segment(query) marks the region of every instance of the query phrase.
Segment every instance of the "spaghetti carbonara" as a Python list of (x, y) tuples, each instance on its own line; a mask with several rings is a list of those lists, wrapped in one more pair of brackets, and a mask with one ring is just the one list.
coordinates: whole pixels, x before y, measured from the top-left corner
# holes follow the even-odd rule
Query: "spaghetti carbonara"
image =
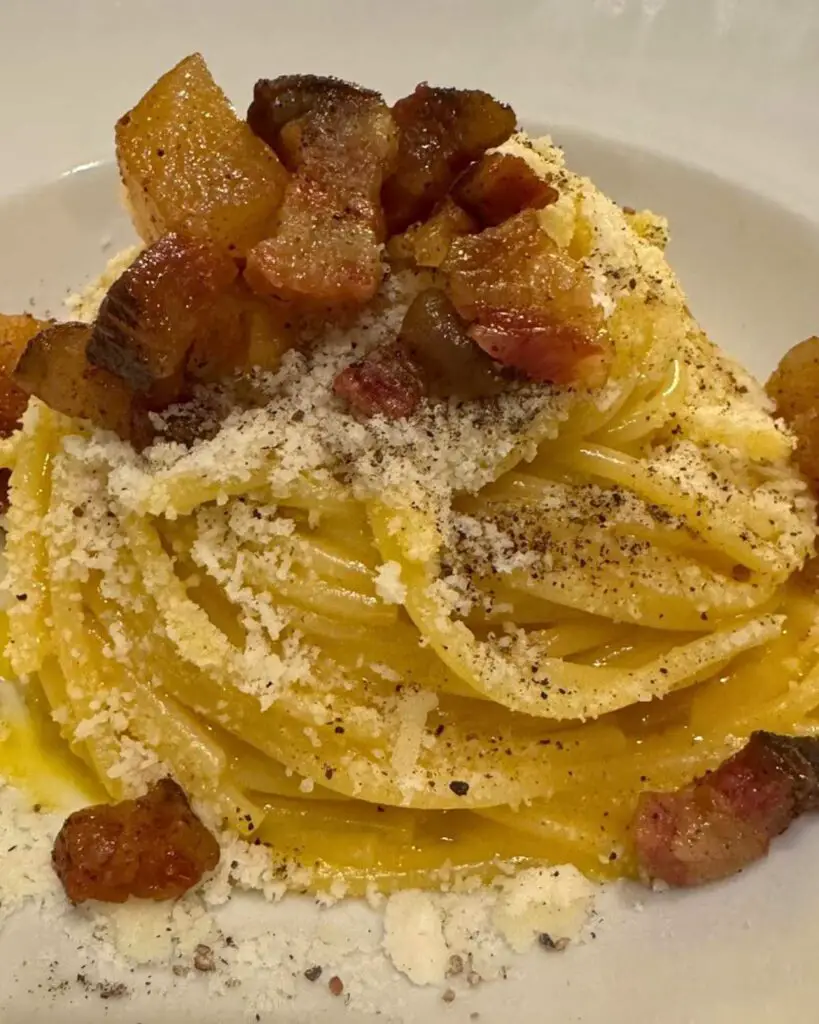
[[(569, 388), (519, 380), (498, 394), (465, 402), (425, 399), (408, 418), (361, 417), (332, 392), (332, 382), (343, 368), (396, 334), (408, 306), (436, 274), (396, 263), (365, 310), (316, 331), (309, 346), (289, 350), (277, 366), (244, 379), (255, 399), (219, 415), (191, 446), (162, 433), (176, 414), (153, 414), (161, 434), (145, 451), (32, 400), (17, 433), (3, 443), (3, 464), (12, 469), (6, 543), (9, 672), (26, 683), (32, 705), (55, 721), (87, 790), (114, 800), (135, 795), (170, 773), (191, 796), (205, 821), (268, 845), (283, 878), (295, 889), (321, 889), (340, 877), (349, 890), (439, 885), (459, 874), (486, 876), (505, 863), (571, 862), (594, 877), (634, 871), (630, 825), (640, 791), (675, 789), (723, 761), (757, 728), (812, 735), (819, 698), (814, 601), (792, 578), (814, 547), (815, 507), (791, 461), (792, 443), (758, 384), (713, 346), (695, 322), (664, 256), (661, 219), (625, 211), (568, 168), (553, 143), (517, 135), (501, 146), (554, 185), (560, 198), (536, 212), (538, 228), (585, 269), (614, 353), (604, 384)], [(101, 292), (92, 289), (79, 304), (83, 319), (93, 319)]]

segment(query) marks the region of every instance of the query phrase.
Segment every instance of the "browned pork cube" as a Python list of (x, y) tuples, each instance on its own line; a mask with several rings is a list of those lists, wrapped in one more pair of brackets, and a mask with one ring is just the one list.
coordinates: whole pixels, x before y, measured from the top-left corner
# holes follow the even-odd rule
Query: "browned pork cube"
[(810, 483), (815, 495), (819, 495), (819, 337), (811, 337), (791, 348), (782, 359), (767, 383), (766, 390), (775, 403), (776, 414), (784, 419), (797, 438), (796, 458), (798, 465)]
[(12, 374), (13, 381), (26, 393), (38, 397), (51, 408), (68, 416), (89, 421), (98, 426), (111, 430), (127, 440), (131, 435), (131, 394), (120, 379), (104, 370), (88, 363), (86, 353), (92, 327), (82, 323), (65, 323), (48, 326), (29, 341)]
[(496, 227), (455, 241), (441, 270), (446, 276), (446, 289), (459, 315), (471, 323), (467, 332), (494, 360), (520, 371), (533, 380), (560, 385), (600, 386), (606, 379), (614, 354), (613, 343), (605, 328), (602, 310), (593, 300), (593, 282), (582, 265), (560, 250), (540, 225), (536, 210), (525, 210)]
[(0, 314), (0, 436), (5, 437), (14, 432), (28, 403), (29, 395), (13, 381), (11, 375), (28, 343), (35, 335), (48, 326), (48, 322), (38, 320), (29, 314), (11, 315)]
[(90, 899), (118, 903), (124, 902), (131, 896), (159, 901), (178, 898), (199, 882), (203, 875), (216, 867), (220, 858), (219, 844), (193, 811), (183, 790), (169, 777), (153, 785), (143, 797), (114, 804), (95, 805), (76, 811), (67, 818), (56, 838), (52, 854), (53, 865), (69, 899), (76, 904)]
[(166, 404), (176, 398), (163, 384), (182, 377), (191, 347), (198, 346), (197, 377), (212, 379), (228, 367), (242, 362), (247, 335), (234, 299), (238, 268), (226, 251), (206, 240), (168, 234), (140, 254), (110, 288), (100, 308), (88, 351), (90, 362), (120, 377), (134, 393), (165, 392)]
[(484, 226), (496, 226), (525, 209), (539, 209), (554, 203), (558, 197), (558, 191), (539, 176), (522, 157), (506, 153), (492, 153), (484, 156), (456, 182), (452, 194), (457, 203), (472, 214)]
[(168, 232), (180, 230), (212, 239), (241, 252), (271, 233), (288, 175), (275, 154), (233, 110), (227, 98), (214, 81), (202, 57), (194, 53), (164, 75), (116, 125), (116, 139), (119, 167), (137, 231), (146, 242), (153, 242)]
[(334, 79), (305, 75), (258, 82), (249, 116), (266, 141), (284, 151), (295, 173), (285, 192), (275, 231), (249, 252), (245, 277), (255, 292), (321, 311), (360, 307), (374, 296), (382, 277), (383, 216), (379, 200), (385, 174), (392, 168), (397, 145), (393, 120), (380, 94)]
[(389, 241), (388, 250), (392, 257), (399, 260), (408, 259), (421, 267), (437, 268), (444, 262), (452, 244), (456, 239), (477, 231), (479, 226), (475, 218), (455, 203), (450, 197), (446, 197), (443, 201), (427, 220), (414, 224), (402, 234), (394, 237)]
[(389, 234), (401, 232), (414, 222), (426, 219), (436, 204), (446, 195), (457, 176), (488, 149), (504, 142), (515, 130), (516, 118), (513, 110), (482, 91), (432, 87), (422, 82), (411, 95), (400, 99), (392, 108), (392, 114), (399, 131), (399, 147), (395, 172), (385, 183), (382, 196)]

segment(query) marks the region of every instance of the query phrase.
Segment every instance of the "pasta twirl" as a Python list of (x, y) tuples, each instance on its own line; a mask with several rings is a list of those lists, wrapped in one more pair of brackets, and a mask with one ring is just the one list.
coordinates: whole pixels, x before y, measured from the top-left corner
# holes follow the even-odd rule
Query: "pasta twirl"
[(542, 228), (583, 262), (607, 302), (614, 357), (607, 383), (594, 391), (517, 383), (505, 394), (475, 402), (426, 402), (412, 421), (359, 420), (332, 395), (331, 382), (353, 353), (389, 338), (420, 285), (412, 273), (396, 271), (382, 287), (379, 309), (342, 328), (328, 328), (309, 351), (292, 351), (255, 383), (267, 399), (262, 408), (234, 410), (213, 437), (189, 447), (160, 442), (139, 457), (125, 444), (31, 403), (21, 429), (0, 457), (12, 469), (8, 537), (8, 654), (13, 670), (40, 688), (73, 753), (113, 797), (135, 793), (164, 772), (174, 774), (213, 822), (266, 842), (284, 880), (298, 888), (322, 888), (341, 877), (351, 890), (441, 884), (453, 871), (489, 875), (500, 860), (520, 864), (569, 859), (591, 875), (634, 871), (629, 827), (640, 791), (678, 786), (724, 759), (756, 728), (815, 734), (819, 701), (815, 600), (794, 577), (814, 546), (814, 506), (790, 460), (791, 440), (773, 420), (760, 389), (703, 338), (660, 251), (635, 233), (620, 209), (567, 169), (551, 144), (519, 138), (508, 143), (572, 198), (568, 215), (542, 212)]

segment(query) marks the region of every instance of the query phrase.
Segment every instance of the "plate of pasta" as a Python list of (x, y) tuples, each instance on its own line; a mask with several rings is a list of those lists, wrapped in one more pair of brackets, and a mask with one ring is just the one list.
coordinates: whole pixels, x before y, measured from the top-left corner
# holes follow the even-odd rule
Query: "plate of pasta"
[[(261, 1020), (429, 1019), (534, 1019), (544, 999), (579, 1021), (772, 1019), (773, 1007), (804, 1009), (813, 993), (805, 956), (819, 797), (819, 617), (816, 498), (819, 493), (819, 312), (812, 283), (819, 255), (819, 213), (796, 183), (785, 201), (735, 171), (744, 143), (699, 167), (637, 135), (611, 140), (571, 112), (564, 126), (520, 93), (525, 72), (494, 75), (466, 59), (447, 77), (427, 50), (401, 58), (400, 74), (316, 54), (260, 65), (243, 92), (222, 88), (217, 24), (188, 42), (174, 29), (168, 62), (128, 65), (121, 105), (91, 104), (110, 129), (104, 160), (0, 202), (0, 467), (5, 498), (0, 669), (0, 945), (14, 966), (0, 1004), (11, 1021), (60, 998), (67, 1019), (99, 1019), (112, 998), (128, 1019), (221, 1019), (225, 1009)], [(574, 28), (548, 3), (528, 13), (586, 33), (606, 64), (606, 32), (626, 10), (588, 3)], [(686, 75), (686, 30), (700, 17), (672, 3), (662, 19), (639, 15)], [(747, 926), (781, 944), (782, 983), (737, 985), (765, 961)], [(718, 5), (740, 76), (750, 74), (753, 31)], [(654, 977), (634, 996), (618, 976), (645, 969)], [(477, 3), (474, 16), (487, 32), (499, 13)], [(597, 993), (577, 993), (590, 971), (604, 979)]]

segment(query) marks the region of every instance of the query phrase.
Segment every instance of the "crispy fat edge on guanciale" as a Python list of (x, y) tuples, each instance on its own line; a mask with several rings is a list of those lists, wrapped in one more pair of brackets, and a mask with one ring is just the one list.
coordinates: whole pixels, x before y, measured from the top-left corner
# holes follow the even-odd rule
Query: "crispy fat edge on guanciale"
[(531, 380), (558, 385), (595, 387), (605, 383), (615, 350), (605, 327), (603, 310), (594, 303), (592, 281), (581, 264), (562, 251), (542, 228), (536, 210), (525, 210), (499, 225), (454, 241), (441, 268), (447, 292), (460, 316), (470, 323), (469, 334), (494, 360), (520, 371)]
[(448, 298), (440, 289), (430, 288), (417, 295), (406, 312), (397, 340), (385, 343), (341, 371), (334, 381), (334, 391), (365, 417), (380, 414), (391, 420), (410, 416), (424, 396), (465, 401), (500, 394), (508, 385), (510, 379), (502, 374), (503, 369), (474, 344)]
[(18, 427), (20, 418), (25, 410), (29, 400), (29, 393), (18, 385), (13, 379), (12, 375), (23, 353), (32, 339), (42, 331), (52, 325), (52, 321), (39, 320), (28, 314), (10, 315), (0, 314), (0, 436), (6, 437), (12, 434)]
[(92, 329), (89, 324), (68, 322), (48, 326), (29, 341), (12, 372), (12, 381), (24, 391), (40, 399), (51, 408), (70, 417), (87, 421), (116, 433), (124, 439), (130, 439), (134, 434), (132, 393), (119, 377), (88, 362), (87, 351)]

